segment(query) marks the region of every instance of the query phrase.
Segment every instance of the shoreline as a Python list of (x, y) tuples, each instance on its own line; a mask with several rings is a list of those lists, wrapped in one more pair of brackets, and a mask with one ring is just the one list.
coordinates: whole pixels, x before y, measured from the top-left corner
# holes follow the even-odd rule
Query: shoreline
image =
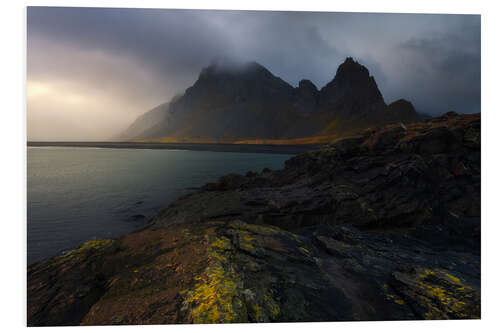
[[(116, 239), (103, 239), (89, 241), (63, 255), (28, 266), (28, 326), (278, 322), (481, 319), (480, 116), (449, 113), (426, 122), (413, 124), (404, 129), (397, 125), (386, 126), (361, 137), (344, 139), (327, 148), (293, 157), (279, 170), (226, 175), (194, 192), (176, 199), (143, 228)], [(449, 195), (447, 189), (464, 189), (459, 196)]]
[(62, 147), (85, 148), (100, 148), (123, 149), (143, 149), (166, 150), (181, 150), (202, 151), (225, 152), (254, 153), (287, 154), (297, 154), (321, 148), (324, 145), (282, 145), (260, 144), (241, 144), (219, 143), (153, 143), (131, 142), (89, 142), (81, 141), (77, 142), (57, 141), (52, 142), (36, 141), (27, 141), (27, 147)]
[[(161, 211), (167, 208), (169, 203), (179, 197), (194, 191), (200, 190), (202, 186), (208, 182), (215, 181), (220, 176), (231, 173), (239, 173), (244, 174), (249, 171), (267, 169), (265, 168), (277, 169), (282, 168), (285, 161), (294, 156), (280, 151), (269, 154), (264, 153), (252, 155), (235, 153), (229, 154), (218, 152), (204, 153), (198, 150), (164, 149), (164, 153), (141, 147), (142, 151), (121, 146), (117, 148), (91, 147), (80, 147), (76, 149), (66, 146), (28, 146), (27, 153), (30, 161), (36, 161), (35, 156), (45, 156), (49, 154), (54, 157), (58, 156), (64, 161), (68, 153), (74, 156), (84, 155), (83, 161), (87, 161), (87, 156), (106, 156), (116, 154), (127, 157), (128, 159), (137, 157), (146, 161), (160, 161), (171, 163), (171, 156), (179, 156), (173, 158), (173, 162), (180, 160), (188, 160), (193, 156), (199, 156), (203, 159), (213, 160), (224, 159), (232, 162), (223, 166), (199, 166), (189, 171), (177, 170), (181, 180), (186, 172), (192, 176), (186, 178), (201, 177), (200, 182), (183, 180), (183, 186), (167, 191), (154, 190), (150, 188), (139, 190), (143, 196), (134, 200), (128, 200), (135, 195), (123, 193), (120, 197), (121, 202), (130, 202), (130, 205), (123, 204), (124, 208), (119, 212), (114, 212), (119, 203), (109, 204), (115, 200), (112, 195), (101, 195), (104, 207), (101, 216), (111, 222), (119, 220), (126, 226), (133, 223), (132, 229), (125, 227), (127, 233), (143, 229), (145, 225)], [(83, 242), (104, 237), (109, 238), (119, 238), (125, 234), (121, 228), (115, 227), (108, 230), (106, 234), (97, 235), (92, 234), (87, 238), (77, 238), (82, 240), (63, 247), (33, 245), (32, 251), (28, 245), (28, 265), (60, 255), (64, 252), (80, 246)], [(90, 195), (85, 199), (72, 204), (83, 208), (79, 218), (74, 219), (80, 221), (93, 214), (87, 213), (93, 209), (85, 205), (96, 194)], [(28, 226), (38, 223), (33, 213), (28, 221)], [(208, 177), (204, 180), (202, 174), (206, 175), (211, 174), (209, 170), (222, 173)], [(138, 169), (133, 169), (134, 165), (128, 165), (132, 168), (127, 173), (137, 174)], [(56, 248), (59, 252), (45, 252), (45, 248)], [(43, 214), (46, 210), (38, 208), (38, 215)], [(164, 195), (169, 198), (168, 201), (161, 199)], [(144, 166), (140, 168), (141, 172), (148, 169)], [(85, 193), (95, 193), (90, 191), (86, 188)], [(157, 177), (168, 177), (170, 176), (157, 175)], [(134, 201), (141, 200), (139, 205)], [(32, 257), (37, 259), (30, 260)]]

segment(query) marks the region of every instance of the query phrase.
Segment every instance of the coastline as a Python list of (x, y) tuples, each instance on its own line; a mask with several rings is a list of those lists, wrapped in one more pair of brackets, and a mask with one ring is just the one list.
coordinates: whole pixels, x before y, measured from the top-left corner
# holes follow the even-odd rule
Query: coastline
[(404, 127), (394, 125), (368, 130), (360, 137), (344, 139), (327, 148), (292, 157), (281, 170), (226, 175), (192, 193), (178, 198), (144, 228), (119, 238), (90, 241), (64, 255), (28, 266), (28, 326), (208, 323), (349, 321), (369, 320), (481, 319), (481, 303), (480, 124), (480, 115), (448, 114)]
[[(61, 251), (73, 248), (90, 239), (96, 239), (122, 236), (153, 217), (176, 198), (220, 177), (229, 173), (245, 173), (250, 170), (260, 170), (267, 168), (275, 170), (283, 167), (286, 160), (293, 156), (285, 154), (234, 153), (190, 150), (121, 149), (86, 147), (75, 148), (69, 147), (27, 147), (28, 263), (58, 255)], [(70, 180), (66, 177), (70, 173)]]
[(203, 151), (226, 152), (253, 153), (291, 154), (298, 154), (312, 150), (320, 149), (323, 145), (281, 145), (259, 144), (241, 144), (219, 143), (154, 143), (132, 142), (93, 142), (83, 141), (75, 142), (59, 141), (55, 142), (33, 141), (27, 141), (27, 147), (62, 147), (85, 148), (100, 148), (123, 149), (154, 149)]

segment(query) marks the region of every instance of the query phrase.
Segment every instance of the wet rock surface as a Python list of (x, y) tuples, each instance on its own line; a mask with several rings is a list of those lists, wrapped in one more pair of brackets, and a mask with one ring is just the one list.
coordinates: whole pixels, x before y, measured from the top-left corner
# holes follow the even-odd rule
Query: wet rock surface
[(358, 136), (339, 141), (321, 150), (296, 156), (287, 162), (283, 170), (227, 176), (175, 201), (144, 230), (113, 240), (91, 241), (67, 254), (28, 266), (28, 326), (69, 325), (325, 321), (350, 320), (460, 319), (480, 317), (480, 115), (447, 115), (405, 127), (398, 125), (368, 130)]
[(127, 236), (89, 253), (79, 250), (31, 267), (29, 271), (29, 325), (79, 325), (259, 322), (327, 321), (350, 320), (440, 319), (480, 318), (480, 274), (479, 257), (473, 254), (449, 250), (439, 251), (418, 240), (407, 236), (379, 235), (360, 231), (353, 226), (325, 227), (314, 231), (306, 230), (300, 235), (275, 227), (258, 225), (235, 221), (211, 221), (201, 224), (179, 225), (153, 231), (148, 230)]
[(399, 124), (366, 131), (358, 136), (341, 140), (327, 148), (299, 155), (287, 161), (284, 169), (275, 171), (265, 170), (258, 174), (250, 173), (246, 175), (227, 175), (212, 183), (206, 184), (200, 191), (176, 200), (166, 211), (155, 219), (153, 228), (179, 223), (201, 222), (209, 219), (228, 220), (236, 218), (255, 223), (272, 224), (291, 231), (306, 226), (325, 224), (332, 226), (347, 223), (365, 229), (445, 224), (457, 228), (477, 228), (479, 223), (469, 223), (469, 219), (480, 218), (480, 115), (448, 115), (411, 125), (405, 129)]

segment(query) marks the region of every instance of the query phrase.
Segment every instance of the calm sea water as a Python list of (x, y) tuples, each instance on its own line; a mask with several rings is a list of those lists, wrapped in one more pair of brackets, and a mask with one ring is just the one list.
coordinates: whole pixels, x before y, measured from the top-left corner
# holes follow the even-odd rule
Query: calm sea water
[(119, 236), (132, 231), (155, 215), (177, 197), (188, 192), (190, 187), (196, 187), (215, 180), (226, 173), (245, 173), (250, 170), (260, 172), (263, 168), (280, 169), (291, 155), (173, 150), (70, 148), (30, 148), (27, 154), (28, 264), (63, 252), (78, 245), (87, 240)]

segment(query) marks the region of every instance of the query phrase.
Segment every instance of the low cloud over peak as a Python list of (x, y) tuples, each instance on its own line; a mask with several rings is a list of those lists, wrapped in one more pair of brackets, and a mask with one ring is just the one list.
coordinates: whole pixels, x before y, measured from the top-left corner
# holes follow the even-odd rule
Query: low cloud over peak
[(141, 113), (168, 100), (193, 84), (202, 69), (218, 58), (255, 61), (295, 87), (301, 79), (309, 79), (319, 88), (333, 79), (338, 66), (350, 55), (369, 69), (388, 103), (400, 98), (409, 99), (418, 111), (437, 114), (453, 109), (460, 113), (480, 112), (480, 17), (476, 15), (440, 15), (286, 12), (84, 8), (28, 7), (28, 140), (99, 140), (108, 139), (125, 128)]

